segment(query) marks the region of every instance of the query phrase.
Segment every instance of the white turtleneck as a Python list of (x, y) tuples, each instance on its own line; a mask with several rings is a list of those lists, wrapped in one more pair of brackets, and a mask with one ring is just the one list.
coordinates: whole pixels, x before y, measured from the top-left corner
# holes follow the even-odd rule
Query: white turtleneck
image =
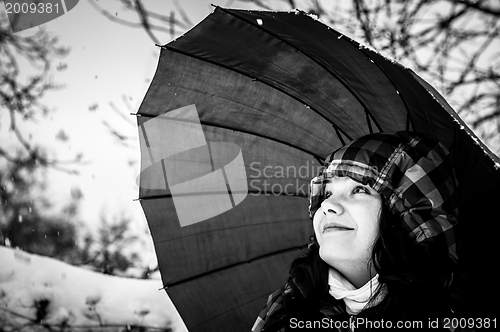
[[(371, 280), (361, 287), (357, 288), (351, 284), (348, 280), (335, 269), (330, 269), (328, 282), (330, 287), (329, 294), (337, 299), (343, 299), (346, 305), (347, 312), (352, 315), (356, 315), (365, 308), (368, 303), (379, 287), (383, 287), (378, 283), (378, 274), (374, 276)], [(386, 292), (382, 291), (378, 297), (372, 301), (371, 305), (377, 305), (384, 297)]]

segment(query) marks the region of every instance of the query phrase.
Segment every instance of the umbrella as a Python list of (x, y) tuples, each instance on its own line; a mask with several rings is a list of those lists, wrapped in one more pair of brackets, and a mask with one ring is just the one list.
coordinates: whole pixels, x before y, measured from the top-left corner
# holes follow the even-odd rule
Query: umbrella
[(142, 156), (139, 198), (147, 218), (156, 249), (164, 286), (190, 331), (236, 331), (249, 330), (266, 301), (268, 295), (286, 282), (290, 262), (300, 254), (313, 232), (307, 213), (309, 180), (315, 175), (323, 157), (351, 140), (372, 132), (416, 131), (436, 137), (450, 150), (457, 166), (456, 173), (461, 189), (458, 195), (463, 235), (458, 250), (462, 266), (472, 273), (473, 280), (493, 281), (492, 253), (497, 224), (491, 214), (494, 204), (498, 204), (500, 183), (499, 159), (482, 144), (437, 91), (411, 70), (358, 43), (301, 11), (281, 12), (234, 10), (217, 7), (208, 17), (181, 37), (162, 47), (157, 71), (137, 114)]

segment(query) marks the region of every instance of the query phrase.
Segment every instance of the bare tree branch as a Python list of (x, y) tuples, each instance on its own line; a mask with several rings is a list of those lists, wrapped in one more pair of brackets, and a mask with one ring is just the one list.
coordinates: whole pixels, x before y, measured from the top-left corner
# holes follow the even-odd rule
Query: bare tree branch
[(272, 7), (269, 6), (265, 4), (265, 0), (238, 0), (238, 2), (247, 3), (252, 3), (256, 5), (258, 7), (267, 10), (272, 10)]
[(178, 0), (173, 0), (173, 3), (176, 9), (179, 13), (186, 24), (185, 28), (186, 27), (187, 28), (194, 25), (194, 24), (189, 17), (183, 8), (180, 4)]
[(472, 0), (455, 0), (456, 3), (464, 4), (466, 7), (475, 9), (484, 13), (489, 14), (496, 16), (500, 16), (500, 9), (485, 5), (483, 4), (487, 2), (483, 0), (476, 1), (478, 0), (470, 1)]
[[(110, 20), (120, 24), (123, 25), (134, 28), (144, 28), (143, 22), (131, 22), (114, 16), (110, 13), (101, 7), (93, 0), (89, 0), (89, 3), (99, 12), (104, 16)], [(169, 29), (156, 25), (150, 25), (148, 22), (148, 28), (156, 30), (162, 32), (169, 32)]]
[(353, 0), (353, 3), (357, 19), (360, 22), (361, 28), (364, 34), (364, 38), (367, 43), (371, 46), (373, 47), (372, 30), (369, 14), (369, 12), (365, 5), (363, 0)]
[[(150, 19), (154, 19), (159, 21), (165, 24), (166, 23), (170, 23), (169, 18), (170, 17), (156, 12), (147, 10), (143, 5), (144, 14), (145, 13)], [(184, 30), (189, 28), (192, 24), (189, 20), (184, 22), (179, 21), (175, 20), (174, 25)], [(131, 0), (118, 0), (120, 1), (124, 4), (125, 8), (129, 10), (134, 12), (136, 11), (136, 7), (134, 5)], [(182, 7), (178, 6), (182, 9)]]
[(155, 35), (153, 33), (150, 26), (148, 16), (140, 0), (134, 0), (136, 10), (140, 18), (141, 22), (142, 25), (149, 36), (155, 43), (155, 44), (159, 44), (159, 42)]
[[(13, 34), (6, 23), (5, 18), (1, 16), (0, 21), (0, 112), (8, 112), (10, 122), (8, 128), (15, 136), (22, 152), (15, 155), (6, 151), (5, 147), (0, 148), (0, 156), (11, 163), (28, 166), (34, 165), (51, 168), (71, 174), (77, 174), (78, 172), (62, 166), (82, 162), (82, 156), (78, 155), (70, 161), (64, 161), (46, 158), (42, 148), (29, 142), (20, 131), (17, 120), (29, 121), (39, 115), (45, 116), (49, 113), (48, 107), (42, 104), (40, 100), (46, 92), (59, 88), (47, 79), (51, 69), (51, 65), (55, 57), (64, 56), (68, 53), (68, 49), (58, 46), (58, 40), (41, 29), (29, 36)], [(19, 63), (20, 59), (26, 59), (36, 72), (22, 82)]]
[[(321, 2), (317, 0), (311, 0), (305, 4), (301, 3), (304, 11), (315, 14), (341, 31), (356, 36), (362, 36), (363, 42), (415, 70), (437, 88), (465, 118), (472, 119), (470, 125), (476, 127), (480, 138), (483, 124), (500, 118), (497, 112), (500, 95), (500, 65), (497, 59), (500, 54), (494, 47), (500, 43), (500, 9), (493, 1), (483, 0), (411, 0), (407, 1), (395, 0), (355, 0), (334, 5), (330, 11), (325, 7), (332, 2)], [(249, 4), (261, 9), (271, 10), (284, 4), (291, 8), (298, 6), (295, 0), (283, 0), (278, 3), (267, 0), (236, 0), (240, 3)], [(127, 8), (138, 11), (140, 15), (154, 17), (147, 9)], [(175, 9), (185, 21), (191, 23), (186, 14), (179, 6)], [(491, 148), (500, 153), (500, 146)], [(486, 56), (491, 57), (491, 61), (486, 61)], [(500, 132), (496, 138), (500, 143)], [(170, 20), (176, 21), (171, 13)]]

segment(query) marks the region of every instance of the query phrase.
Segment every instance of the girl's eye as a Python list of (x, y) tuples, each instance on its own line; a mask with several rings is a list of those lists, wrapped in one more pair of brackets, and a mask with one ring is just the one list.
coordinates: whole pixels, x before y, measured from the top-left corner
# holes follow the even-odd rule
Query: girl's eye
[(365, 194), (370, 194), (370, 193), (369, 189), (363, 186), (357, 186), (353, 188), (352, 193), (352, 194), (356, 194), (360, 193)]

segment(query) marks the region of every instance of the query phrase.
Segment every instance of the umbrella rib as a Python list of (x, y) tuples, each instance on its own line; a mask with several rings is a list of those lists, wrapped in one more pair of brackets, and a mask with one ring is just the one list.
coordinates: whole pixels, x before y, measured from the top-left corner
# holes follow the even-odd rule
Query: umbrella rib
[[(208, 231), (204, 231), (202, 234), (206, 235), (220, 232), (228, 229), (232, 230), (244, 228), (249, 228), (259, 226), (268, 226), (270, 222), (258, 222), (260, 223), (245, 224), (236, 226), (220, 228), (215, 228)], [(156, 241), (155, 244), (162, 244), (177, 241), (182, 239), (193, 238), (198, 238), (202, 233), (193, 233), (189, 234), (162, 240), (160, 241)], [(271, 222), (275, 225), (279, 224), (283, 224), (290, 225), (291, 222), (295, 222), (299, 219), (299, 222), (303, 222), (304, 218), (303, 217), (296, 220), (289, 219), (280, 221)]]
[[(409, 124), (411, 121), (411, 125), (414, 129), (414, 123), (410, 112), (409, 107), (405, 99), (399, 91), (395, 83), (392, 79), (382, 67), (369, 56), (364, 49), (361, 49), (362, 53), (374, 63), (381, 71), (391, 83), (399, 96), (402, 102), (405, 107), (407, 116), (407, 131), (409, 128)], [(355, 41), (349, 38), (347, 40), (354, 46)]]
[[(252, 195), (254, 194), (269, 196), (271, 195), (276, 196), (288, 196), (300, 198), (308, 198), (308, 195), (298, 194), (292, 194), (281, 192), (278, 193), (261, 190), (259, 191), (253, 190), (249, 190), (245, 192)], [(169, 194), (165, 194), (161, 195), (154, 195), (140, 198), (139, 196), (138, 201), (145, 200), (151, 200), (158, 199), (171, 198), (175, 195)], [(222, 192), (198, 192), (200, 193), (196, 193), (174, 194), (178, 197), (186, 196), (190, 196), (215, 194), (219, 194)], [(233, 193), (244, 193), (244, 191), (233, 191)]]
[[(249, 77), (253, 80), (257, 81), (285, 94), (302, 104), (305, 103), (292, 94), (281, 88), (274, 86), (263, 80), (258, 79), (254, 77), (252, 77), (247, 73), (243, 71), (235, 69), (234, 67), (230, 67), (223, 64), (188, 53), (181, 50), (170, 47), (168, 44), (161, 47), (177, 53), (209, 63), (213, 64), (226, 69), (240, 74), (244, 76)], [(328, 122), (334, 126), (337, 125), (329, 119), (315, 108), (310, 105), (305, 105), (312, 110)], [(348, 140), (352, 140), (352, 137), (345, 132), (342, 128), (338, 127), (340, 131), (344, 134), (344, 136), (348, 138)], [(234, 128), (230, 130), (235, 130)]]
[(346, 144), (339, 131), (339, 128), (337, 126), (333, 125), (334, 128), (337, 136), (339, 139), (342, 145), (345, 145)]
[(313, 153), (312, 152), (298, 146), (289, 143), (285, 141), (274, 138), (273, 137), (262, 134), (240, 129), (222, 125), (221, 124), (213, 123), (206, 121), (202, 121), (200, 118), (200, 123), (203, 125), (229, 130), (236, 131), (247, 134), (273, 141), (298, 150), (310, 155), (317, 159), (318, 158), (322, 159), (322, 157)]
[(370, 134), (374, 133), (373, 132), (373, 129), (371, 123), (369, 113), (365, 110), (367, 124), (368, 124)]
[[(288, 45), (299, 51), (313, 61), (338, 80), (358, 101), (364, 108), (366, 113), (369, 109), (362, 99), (358, 97), (354, 90), (345, 82), (343, 78), (337, 75), (315, 58), (302, 50), (298, 48), (291, 43), (272, 32), (263, 28), (262, 26), (251, 21), (245, 18), (240, 16), (233, 12), (217, 6), (219, 8), (223, 11), (263, 31), (264, 31)], [(378, 122), (374, 117), (370, 114), (373, 120), (379, 131), (383, 132), (383, 130)], [(339, 129), (349, 140), (353, 139), (340, 128)]]
[[(391, 83), (405, 107), (407, 115), (407, 131), (409, 127), (408, 122), (411, 122), (412, 127), (414, 128), (414, 123), (409, 110), (409, 107), (405, 99), (401, 94), (398, 89), (395, 83), (392, 79), (382, 67), (379, 63), (374, 60), (367, 51), (373, 52), (375, 54), (379, 54), (375, 51), (372, 51), (366, 48), (360, 48), (361, 44), (352, 39), (345, 36), (347, 41), (354, 47), (361, 51), (372, 63), (376, 65), (379, 69)], [(381, 131), (380, 127), (371, 114), (370, 113), (371, 118), (372, 118), (379, 129)], [(369, 111), (366, 109), (365, 107), (365, 111)], [(338, 30), (333, 30), (336, 31)]]
[(297, 250), (301, 250), (307, 247), (307, 243), (306, 245), (296, 246), (284, 249), (252, 258), (252, 259), (242, 262), (235, 263), (230, 265), (215, 269), (210, 271), (204, 272), (194, 276), (165, 285), (162, 289), (166, 289), (180, 285), (209, 275), (227, 270), (256, 261), (281, 254)]
[[(367, 53), (364, 48), (361, 48), (361, 44), (352, 39), (348, 37), (344, 39), (349, 42), (351, 46), (361, 51), (371, 62), (377, 66), (384, 75), (391, 83), (395, 90), (398, 94), (405, 107), (407, 115), (407, 119), (409, 116), (411, 119), (408, 106), (405, 100), (399, 92), (394, 82), (384, 69), (370, 57)], [(352, 93), (365, 108), (365, 112), (368, 112), (380, 132), (384, 132), (383, 131), (380, 125), (373, 116), (368, 109), (361, 100), (357, 98), (356, 94), (355, 94), (345, 85), (348, 90)], [(300, 13), (304, 15), (309, 15), (303, 11), (299, 10)], [(331, 74), (336, 77), (339, 81), (343, 83), (343, 81), (338, 78), (334, 73)], [(337, 30), (333, 29), (331, 30), (338, 32), (342, 36), (344, 35)], [(322, 24), (330, 28), (326, 24)], [(248, 22), (251, 24), (253, 22)], [(313, 59), (315, 58), (309, 57)], [(327, 71), (329, 70), (325, 68)], [(412, 123), (413, 125), (413, 120)]]
[[(368, 49), (366, 50), (362, 48), (360, 50), (360, 44), (354, 40), (350, 38), (345, 38), (352, 46), (358, 49), (369, 59), (377, 66), (384, 75), (391, 83), (395, 90), (398, 94), (400, 99), (405, 107), (407, 115), (407, 122), (411, 122), (411, 126), (415, 128), (413, 119), (411, 116), (408, 105), (405, 99), (399, 92), (395, 83), (383, 68), (376, 62), (372, 58), (367, 52)], [(364, 106), (365, 112), (368, 112), (370, 117), (377, 127), (380, 132), (384, 132), (377, 120), (373, 116), (367, 107), (364, 103), (350, 87), (346, 84), (342, 78), (338, 76), (327, 68), (320, 62), (306, 52), (299, 50), (304, 54), (314, 61), (328, 72), (344, 85), (345, 88), (357, 99), (360, 104)], [(266, 32), (292, 47), (296, 48), (294, 45), (275, 34), (265, 29), (260, 25), (256, 24), (252, 21), (238, 15), (232, 11), (226, 9), (221, 7), (216, 6), (216, 7), (229, 14), (237, 18), (246, 22), (251, 25), (260, 29)], [(304, 15), (308, 14), (300, 10), (298, 11)], [(407, 130), (410, 126), (407, 123)], [(337, 30), (331, 29), (337, 32), (340, 34)], [(323, 23), (325, 26), (327, 25)]]
[[(259, 133), (252, 132), (250, 131), (223, 125), (222, 124), (214, 123), (206, 121), (200, 119), (200, 124), (211, 127), (235, 131), (251, 135), (262, 138), (282, 144), (292, 148), (303, 152), (312, 156), (317, 160), (321, 160), (325, 157), (320, 156), (309, 151), (304, 148), (294, 145), (282, 140), (277, 139), (273, 137), (264, 135)], [(146, 117), (150, 118), (154, 118), (161, 115), (143, 114), (137, 114), (137, 115)], [(345, 136), (350, 140), (349, 136), (344, 133)], [(332, 124), (336, 129), (338, 127), (332, 123)]]
[[(232, 307), (232, 310), (229, 310), (219, 314), (217, 316), (211, 317), (208, 319), (202, 322), (201, 322), (195, 326), (191, 327), (194, 329), (204, 325), (204, 324), (227, 314), (232, 313), (230, 312), (241, 308), (247, 305), (256, 301), (262, 301), (262, 297), (260, 296), (258, 297), (253, 299), (247, 302), (235, 307)], [(269, 293), (264, 294), (266, 295), (269, 296)]]

